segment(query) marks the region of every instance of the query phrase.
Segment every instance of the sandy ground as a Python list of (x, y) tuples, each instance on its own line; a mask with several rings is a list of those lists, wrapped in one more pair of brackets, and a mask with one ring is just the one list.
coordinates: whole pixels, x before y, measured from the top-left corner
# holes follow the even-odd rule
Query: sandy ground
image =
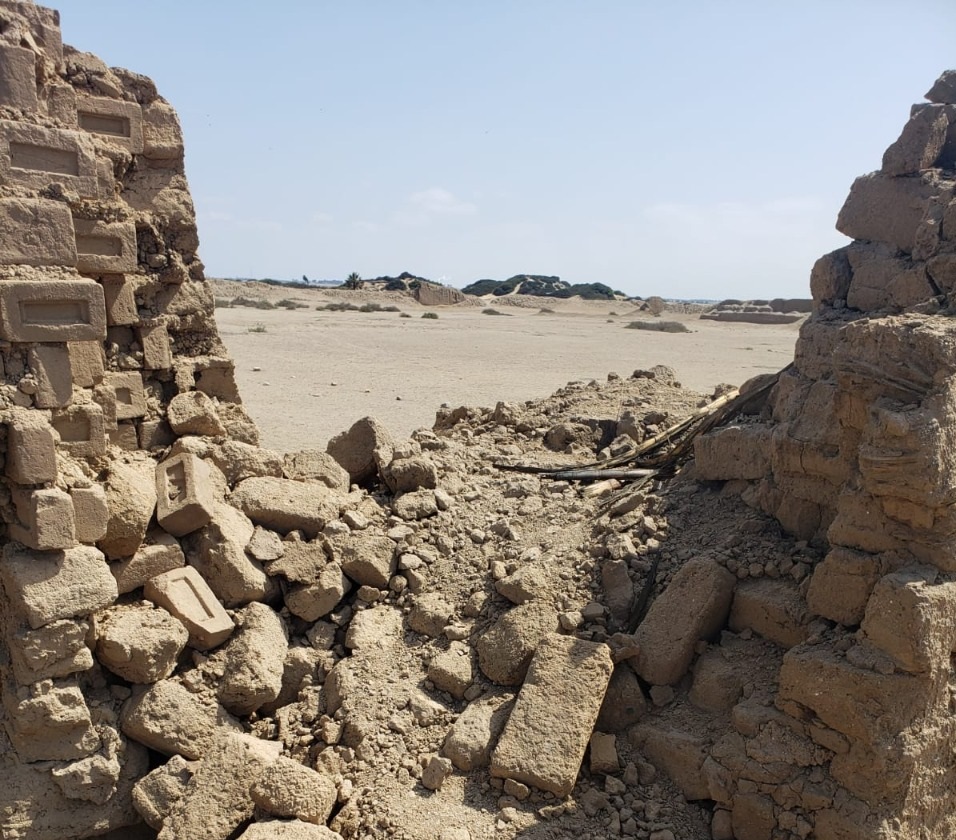
[[(777, 371), (791, 361), (799, 325), (769, 326), (705, 322), (694, 316), (665, 313), (663, 320), (682, 320), (693, 332), (670, 334), (624, 328), (638, 316), (627, 303), (543, 301), (554, 313), (542, 313), (537, 305), (510, 306), (499, 300), (490, 304), (511, 317), (488, 316), (477, 306), (434, 307), (438, 320), (421, 319), (426, 309), (410, 298), (362, 293), (346, 299), (346, 293), (265, 290), (257, 294), (238, 288), (234, 293), (276, 299), (286, 297), (309, 303), (307, 309), (217, 308), (219, 330), (236, 364), (236, 376), (246, 409), (260, 427), (263, 446), (285, 451), (307, 448), (324, 449), (328, 439), (367, 414), (379, 418), (396, 435), (405, 436), (418, 427), (430, 427), (441, 404), (491, 406), (500, 400), (517, 401), (547, 396), (571, 380), (603, 379), (612, 371), (626, 377), (636, 369), (665, 364), (673, 368), (684, 386), (709, 394), (717, 383), (739, 384), (755, 374)], [(401, 318), (398, 313), (325, 312), (314, 309), (326, 301), (344, 299), (360, 302), (369, 299), (397, 305), (412, 318)], [(237, 284), (217, 283), (217, 298), (235, 289)]]

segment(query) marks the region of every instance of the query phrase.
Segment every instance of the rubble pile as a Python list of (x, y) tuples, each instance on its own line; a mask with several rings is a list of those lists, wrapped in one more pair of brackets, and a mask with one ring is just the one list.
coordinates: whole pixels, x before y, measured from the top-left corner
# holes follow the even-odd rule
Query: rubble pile
[[(58, 13), (29, 3), (0, 0), (0, 514), (4, 526), (0, 564), (0, 836), (35, 840), (99, 836), (176, 838), (381, 838), (633, 837), (642, 840), (766, 840), (930, 837), (951, 833), (952, 734), (948, 662), (956, 640), (947, 554), (952, 489), (948, 464), (950, 369), (945, 311), (953, 210), (948, 208), (955, 101), (943, 79), (939, 103), (917, 112), (881, 173), (857, 183), (840, 223), (860, 240), (814, 268), (815, 313), (802, 331), (797, 359), (764, 406), (698, 442), (696, 468), (634, 491), (612, 478), (589, 485), (503, 469), (529, 462), (551, 465), (617, 459), (699, 409), (710, 398), (684, 390), (666, 367), (564, 387), (546, 401), (441, 409), (433, 428), (396, 440), (381, 421), (363, 417), (321, 450), (281, 453), (260, 448), (215, 326), (183, 164), (183, 144), (176, 115), (147, 79), (61, 44)], [(916, 224), (904, 255), (905, 224), (873, 209), (893, 189), (918, 198), (892, 205)]]

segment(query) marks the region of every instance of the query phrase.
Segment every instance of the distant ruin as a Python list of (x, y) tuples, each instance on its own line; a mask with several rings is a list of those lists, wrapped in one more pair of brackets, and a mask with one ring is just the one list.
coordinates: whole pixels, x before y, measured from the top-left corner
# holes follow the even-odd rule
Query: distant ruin
[[(514, 481), (501, 492), (466, 484), (455, 463), (488, 476), (487, 451), (610, 452), (661, 430), (656, 399), (687, 415), (697, 403), (664, 367), (561, 391), (547, 406), (498, 404), (493, 410), (442, 409), (434, 429), (398, 442), (372, 418), (360, 420), (321, 451), (278, 453), (261, 449), (216, 329), (183, 163), (183, 140), (176, 114), (148, 79), (62, 45), (58, 13), (26, 2), (0, 1), (0, 634), (0, 836), (14, 840), (84, 839), (133, 825), (163, 839), (398, 836), (394, 814), (363, 811), (350, 774), (362, 771), (431, 793), (455, 772), (483, 774), (476, 795), (494, 803), (493, 831), (505, 831), (529, 802), (528, 819), (601, 819), (608, 834), (670, 840), (681, 823), (719, 840), (926, 840), (956, 835), (956, 733), (952, 657), (956, 644), (956, 327), (956, 73), (943, 74), (884, 157), (882, 171), (856, 180), (837, 226), (855, 242), (818, 260), (810, 277), (815, 310), (765, 407), (697, 441), (694, 478), (680, 492), (738, 500), (775, 519), (793, 536), (783, 561), (682, 546), (668, 553), (666, 574), (636, 632), (616, 634), (669, 534), (661, 501), (644, 492), (599, 512), (567, 482)], [(586, 391), (625, 411), (611, 420), (566, 419), (561, 413)], [(527, 548), (508, 505), (541, 531)], [(430, 838), (470, 837), (428, 815)], [(451, 305), (454, 290), (422, 285), (421, 299)], [(690, 816), (648, 799), (681, 791)], [(370, 687), (383, 671), (390, 684), (389, 707)], [(429, 592), (429, 573), (450, 589)]]

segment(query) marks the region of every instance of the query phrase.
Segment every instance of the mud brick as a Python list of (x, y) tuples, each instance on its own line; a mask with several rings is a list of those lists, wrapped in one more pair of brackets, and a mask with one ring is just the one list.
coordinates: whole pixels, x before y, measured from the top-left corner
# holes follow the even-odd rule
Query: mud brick
[(24, 485), (42, 484), (55, 481), (57, 477), (56, 450), (55, 438), (52, 426), (33, 414), (24, 414), (15, 417), (7, 423), (8, 444), (6, 470), (7, 476), (15, 482)]
[(178, 542), (171, 536), (162, 532), (157, 532), (149, 538), (155, 539), (154, 543), (140, 547), (131, 558), (111, 564), (111, 571), (116, 579), (119, 594), (125, 594), (141, 587), (153, 577), (185, 566), (185, 556)]
[(92, 544), (101, 539), (106, 534), (108, 519), (108, 507), (105, 491), (101, 485), (93, 485), (86, 488), (74, 488), (69, 492), (73, 502), (76, 538), (78, 542)]
[(138, 436), (135, 424), (131, 422), (122, 422), (117, 424), (117, 428), (109, 430), (108, 434), (108, 438), (111, 445), (118, 447), (127, 451), (136, 451), (138, 448)]
[(30, 348), (28, 356), (28, 364), (37, 381), (37, 390), (34, 396), (34, 403), (39, 408), (60, 408), (70, 405), (73, 387), (69, 351), (66, 345), (39, 345)]
[(158, 100), (148, 105), (143, 111), (144, 154), (147, 159), (159, 161), (175, 161), (182, 158), (184, 151), (183, 137), (178, 118), (174, 109), (166, 103)]
[(81, 280), (75, 281), (47, 280), (42, 282), (0, 281), (0, 338), (13, 342), (48, 342), (52, 343), (93, 340), (102, 341), (106, 336), (106, 312), (102, 287), (95, 282)]
[(173, 359), (169, 335), (166, 325), (161, 323), (140, 326), (138, 332), (140, 344), (144, 355), (143, 363), (146, 370), (163, 370), (172, 368)]
[(156, 466), (157, 516), (159, 524), (172, 535), (182, 537), (206, 525), (211, 519), (215, 501), (213, 497), (208, 467), (201, 459), (190, 453), (182, 453), (164, 461)]
[(164, 448), (171, 445), (176, 439), (176, 435), (172, 431), (168, 423), (164, 420), (143, 420), (139, 426), (139, 447), (146, 450), (157, 448)]
[(693, 660), (697, 642), (713, 635), (721, 629), (729, 613), (736, 580), (731, 573), (712, 560), (696, 559), (688, 562), (675, 574), (667, 588), (653, 603), (635, 636), (640, 650), (640, 655), (630, 662), (641, 677), (655, 685), (671, 685), (679, 681)]
[(41, 127), (36, 125), (0, 120), (0, 183), (42, 190), (52, 183), (59, 183), (77, 192), (83, 198), (98, 198), (95, 148), (90, 138), (84, 134), (76, 131)]
[(76, 254), (72, 218), (69, 208), (65, 205), (54, 201), (23, 198), (0, 198), (0, 265), (69, 266), (76, 265)]
[(76, 266), (80, 272), (88, 274), (118, 274), (135, 271), (137, 266), (137, 246), (135, 225), (131, 222), (117, 222), (111, 223), (81, 219), (74, 219), (75, 238), (77, 258)]
[(105, 297), (106, 317), (108, 326), (126, 326), (136, 324), (139, 320), (135, 296), (135, 284), (122, 275), (108, 275), (100, 278)]
[(90, 629), (90, 622), (83, 620), (65, 620), (56, 621), (36, 630), (21, 628), (9, 636), (9, 652), (15, 678), (20, 685), (29, 685), (40, 680), (67, 676), (93, 667), (94, 662), (92, 654), (86, 642)]
[(3, 43), (0, 47), (0, 105), (19, 109), (26, 112), (36, 112), (38, 104), (36, 79), (35, 54), (31, 50)]
[(106, 432), (102, 408), (94, 403), (76, 405), (53, 413), (52, 424), (60, 437), (60, 446), (75, 457), (95, 457), (106, 452)]
[(135, 103), (101, 97), (81, 96), (77, 98), (76, 108), (78, 124), (82, 130), (96, 135), (136, 154), (143, 153), (143, 128), (142, 107)]
[(112, 603), (117, 597), (117, 586), (102, 553), (91, 546), (79, 546), (64, 551), (37, 552), (9, 542), (3, 549), (3, 561), (0, 565), (0, 579), (15, 609), (25, 617), (31, 628), (36, 629), (56, 620), (87, 615)]
[(68, 761), (81, 758), (94, 752), (102, 744), (92, 724), (90, 713), (80, 687), (73, 682), (61, 686), (48, 680), (34, 684), (22, 697), (18, 692), (4, 692), (4, 704), (8, 716), (10, 739), (21, 762), (47, 761), (51, 760)]
[(605, 645), (554, 634), (547, 637), (539, 644), (512, 712), (492, 756), (490, 770), (493, 777), (513, 779), (551, 792), (560, 797), (566, 796), (573, 788), (613, 670), (610, 649)]
[(68, 549), (76, 544), (74, 508), (70, 496), (62, 490), (52, 489), (28, 490), (17, 489), (12, 493), (19, 522), (9, 524), (10, 537), (32, 548), (43, 551)]
[(120, 719), (120, 726), (124, 734), (156, 751), (166, 755), (181, 755), (188, 759), (200, 759), (223, 732), (242, 731), (240, 723), (215, 702), (209, 702), (188, 690), (176, 681), (167, 679), (156, 682), (143, 692), (135, 695), (123, 706)]
[(166, 572), (149, 580), (144, 587), (144, 594), (146, 598), (163, 607), (183, 623), (190, 635), (190, 645), (199, 650), (208, 650), (222, 643), (233, 632), (234, 624), (205, 581), (193, 567), (188, 566)]
[(136, 372), (128, 372), (124, 373), (110, 373), (105, 376), (104, 383), (112, 391), (115, 401), (115, 414), (116, 420), (128, 420), (143, 417), (147, 411), (146, 401), (141, 373)]
[(105, 371), (103, 346), (101, 342), (95, 341), (85, 341), (81, 342), (69, 342), (68, 347), (72, 376), (74, 386), (81, 388), (91, 388), (102, 381)]

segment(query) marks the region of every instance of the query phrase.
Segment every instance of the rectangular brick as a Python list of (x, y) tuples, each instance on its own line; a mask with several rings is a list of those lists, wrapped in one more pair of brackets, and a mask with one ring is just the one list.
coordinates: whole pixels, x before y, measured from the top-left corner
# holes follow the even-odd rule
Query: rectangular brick
[(135, 284), (120, 274), (99, 278), (104, 291), (107, 323), (110, 326), (126, 326), (136, 324), (139, 319), (135, 295)]
[(98, 198), (98, 187), (95, 151), (91, 139), (84, 133), (62, 129), (55, 129), (0, 119), (0, 182), (40, 190), (52, 183), (60, 183), (76, 192), (83, 198)]
[(73, 383), (77, 388), (91, 388), (102, 381), (105, 373), (105, 367), (103, 345), (98, 341), (86, 341), (82, 342), (69, 342), (68, 347)]
[(167, 421), (160, 419), (154, 420), (145, 420), (140, 423), (138, 432), (139, 442), (139, 448), (147, 450), (157, 448), (164, 448), (170, 445), (177, 439)]
[(39, 408), (61, 408), (69, 405), (72, 400), (72, 392), (73, 386), (69, 352), (67, 346), (63, 344), (55, 345), (39, 345), (31, 347), (28, 354), (28, 365), (37, 381), (37, 390), (34, 396), (34, 403)]
[(7, 44), (0, 44), (0, 106), (15, 108), (28, 112), (36, 112), (38, 104), (36, 78), (35, 53), (31, 50)]
[(53, 80), (49, 80), (43, 91), (47, 112), (50, 118), (56, 120), (61, 124), (73, 128), (77, 127), (76, 90), (68, 83), (57, 83)]
[(51, 551), (72, 548), (75, 544), (75, 517), (73, 505), (69, 495), (60, 489), (25, 490), (18, 488), (13, 491), (12, 495), (19, 523), (10, 523), (8, 532), (12, 538), (31, 548), (42, 551)]
[(22, 485), (42, 484), (55, 481), (57, 477), (56, 446), (52, 427), (44, 421), (33, 415), (24, 416), (20, 414), (7, 422), (7, 450), (6, 475), (15, 482)]
[(205, 581), (194, 567), (186, 566), (159, 575), (149, 580), (144, 587), (145, 598), (163, 607), (182, 622), (190, 634), (190, 645), (199, 650), (207, 650), (220, 644), (230, 636), (234, 628), (234, 624)]
[(0, 281), (0, 338), (14, 342), (62, 342), (92, 340), (102, 341), (106, 336), (106, 314), (102, 286), (92, 281), (47, 280), (42, 282)]
[(85, 488), (73, 488), (70, 492), (73, 503), (75, 518), (76, 537), (77, 541), (82, 543), (93, 544), (102, 538), (106, 533), (108, 521), (108, 507), (105, 490), (101, 485), (96, 484)]
[(183, 137), (178, 118), (174, 109), (167, 102), (155, 101), (143, 109), (144, 156), (150, 160), (167, 161), (175, 161), (182, 158), (184, 151)]
[(53, 413), (52, 424), (60, 437), (60, 447), (75, 457), (94, 457), (104, 454), (106, 450), (106, 431), (102, 408), (94, 403), (74, 405)]
[(145, 394), (143, 386), (142, 376), (138, 371), (119, 373), (107, 373), (104, 378), (104, 383), (113, 394), (115, 401), (115, 420), (126, 420), (138, 418), (144, 416), (147, 410)]
[(153, 540), (153, 544), (141, 546), (132, 557), (112, 564), (111, 570), (117, 582), (118, 590), (121, 595), (141, 587), (152, 578), (169, 571), (185, 566), (185, 556), (178, 542), (167, 533), (158, 531), (147, 534), (147, 539)]
[(0, 578), (15, 610), (23, 615), (34, 630), (55, 620), (87, 615), (113, 603), (117, 596), (116, 583), (101, 552), (91, 546), (80, 546), (65, 551), (36, 552), (10, 542), (4, 547), (0, 573)]
[(0, 202), (0, 265), (27, 265), (40, 266), (53, 265), (70, 267), (76, 265), (76, 255), (72, 216), (68, 207), (64, 204), (50, 200), (19, 198), (2, 198)]
[(135, 271), (137, 267), (137, 246), (135, 225), (131, 222), (106, 222), (74, 218), (74, 223), (78, 271), (88, 274), (118, 274)]
[(119, 422), (115, 428), (108, 431), (108, 438), (111, 445), (118, 447), (127, 451), (134, 451), (138, 449), (138, 436), (135, 423), (131, 422)]
[(146, 370), (166, 370), (172, 367), (173, 359), (170, 339), (166, 325), (162, 323), (144, 325), (138, 328), (138, 335), (144, 356), (143, 363)]
[(610, 649), (605, 645), (553, 634), (544, 638), (536, 650), (520, 692), (491, 760), (490, 772), (493, 777), (514, 779), (564, 797), (572, 790), (602, 704), (613, 669)]
[(215, 501), (213, 494), (207, 465), (193, 453), (181, 453), (156, 465), (157, 519), (161, 527), (174, 536), (182, 537), (204, 526), (211, 520)]
[(143, 150), (143, 115), (141, 106), (136, 103), (100, 97), (80, 96), (77, 100), (77, 115), (79, 127), (83, 130), (96, 135), (128, 150), (134, 154), (141, 154)]

